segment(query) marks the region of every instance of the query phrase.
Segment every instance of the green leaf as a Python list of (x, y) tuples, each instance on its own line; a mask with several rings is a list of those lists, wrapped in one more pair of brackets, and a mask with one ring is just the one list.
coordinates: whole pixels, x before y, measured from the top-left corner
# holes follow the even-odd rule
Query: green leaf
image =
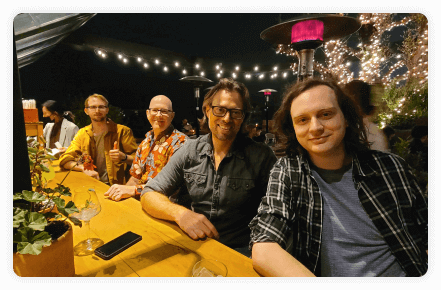
[(71, 221), (75, 224), (74, 225), (81, 227), (80, 228), (82, 227), (82, 223), (79, 219), (72, 216), (70, 216), (69, 219)]
[(50, 169), (42, 163), (40, 165), (42, 171), (45, 172), (50, 172)]
[(23, 199), (23, 194), (21, 193), (14, 193), (13, 198), (13, 200), (18, 200)]
[(68, 213), (68, 215), (73, 214), (71, 213), (79, 212), (78, 208), (75, 206), (74, 202), (70, 201), (66, 204), (65, 209), (66, 213)]
[(17, 242), (17, 250), (20, 254), (24, 254), (39, 255), (42, 251), (43, 246), (47, 246), (51, 245), (51, 239), (50, 235), (46, 232), (42, 232), (34, 236), (34, 232), (29, 232), (27, 233), (26, 234), (26, 241), (23, 241)]
[(50, 188), (44, 188), (43, 191), (44, 192), (47, 194), (50, 194), (55, 192), (55, 190)]
[(13, 210), (13, 226), (14, 228), (18, 228), (22, 222), (23, 223), (26, 222), (25, 216), (28, 212), (28, 210), (25, 210), (20, 208), (14, 207)]
[(55, 197), (51, 200), (56, 204), (57, 208), (64, 208), (65, 204), (65, 200), (59, 197)]
[(29, 147), (28, 147), (28, 153), (32, 153), (35, 154), (39, 151), (38, 150), (37, 148)]
[(72, 201), (69, 201), (65, 206), (65, 202), (63, 199), (59, 198), (58, 199), (59, 199), (63, 202), (61, 202), (58, 200), (56, 202), (55, 198), (54, 201), (57, 205), (57, 210), (62, 214), (67, 217), (71, 214), (79, 211), (78, 209)]
[(18, 229), (18, 230), (15, 235), (14, 233), (13, 240), (14, 243), (25, 242), (31, 241), (35, 231), (34, 230), (30, 228), (25, 226)]
[(24, 190), (23, 191), (23, 199), (30, 202), (40, 202), (45, 200), (46, 198), (45, 196), (37, 192), (30, 191)]
[(60, 193), (60, 195), (67, 196), (71, 196), (70, 188), (60, 184), (58, 184), (58, 186), (54, 189), (55, 191)]
[(38, 175), (35, 175), (36, 183), (40, 186), (42, 186), (42, 184), (40, 179)]
[(43, 231), (45, 228), (47, 224), (47, 221), (44, 215), (36, 212), (31, 212), (25, 215), (26, 222), (28, 227), (33, 229), (36, 230)]

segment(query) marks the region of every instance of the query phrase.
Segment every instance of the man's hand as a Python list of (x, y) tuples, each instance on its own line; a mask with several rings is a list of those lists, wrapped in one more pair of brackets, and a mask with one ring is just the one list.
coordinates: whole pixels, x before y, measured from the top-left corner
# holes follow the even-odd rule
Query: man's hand
[(200, 239), (207, 237), (219, 239), (219, 234), (214, 226), (204, 215), (196, 213), (190, 210), (186, 210), (176, 221), (180, 228), (186, 232), (191, 238), (195, 240)]
[(98, 180), (100, 179), (99, 176), (98, 172), (93, 170), (84, 170), (83, 172), (87, 175), (97, 179)]
[(109, 196), (109, 198), (115, 201), (118, 201), (124, 198), (127, 198), (135, 196), (135, 191), (136, 187), (135, 186), (131, 186), (115, 184), (110, 187), (108, 191), (104, 193), (104, 196)]
[(109, 155), (112, 161), (112, 162), (117, 163), (121, 161), (121, 160), (126, 158), (126, 155), (117, 148), (117, 141), (115, 141), (114, 144), (114, 148), (113, 150), (109, 150)]

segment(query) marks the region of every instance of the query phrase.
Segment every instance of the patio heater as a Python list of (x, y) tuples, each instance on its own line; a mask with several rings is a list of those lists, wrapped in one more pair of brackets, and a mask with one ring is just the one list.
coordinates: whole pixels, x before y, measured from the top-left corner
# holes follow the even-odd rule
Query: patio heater
[(266, 120), (266, 130), (267, 134), (269, 131), (268, 131), (269, 113), (269, 105), (268, 107), (269, 102), (269, 98), (272, 92), (277, 92), (276, 90), (272, 89), (264, 89), (259, 91), (260, 93), (263, 92), (265, 97), (265, 102)]
[(360, 22), (355, 18), (346, 16), (323, 14), (309, 14), (309, 15), (298, 17), (286, 22), (268, 28), (261, 33), (261, 38), (266, 41), (276, 45), (288, 45), (296, 54), (299, 60), (298, 71), (298, 80), (302, 81), (307, 79), (313, 77), (313, 63), (315, 50), (322, 45), (326, 41), (338, 39), (356, 32), (361, 26)]
[(204, 77), (200, 76), (187, 76), (182, 78), (179, 80), (192, 83), (194, 87), (195, 96), (196, 100), (196, 114), (195, 119), (196, 123), (196, 136), (199, 137), (199, 132), (200, 132), (198, 116), (199, 108), (200, 88), (206, 84), (211, 83), (212, 81)]

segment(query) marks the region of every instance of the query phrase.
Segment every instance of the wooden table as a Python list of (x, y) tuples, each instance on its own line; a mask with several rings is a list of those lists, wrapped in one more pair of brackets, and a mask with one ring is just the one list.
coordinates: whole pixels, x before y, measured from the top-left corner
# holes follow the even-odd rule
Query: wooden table
[[(95, 255), (83, 256), (75, 256), (75, 276), (82, 277), (191, 277), (192, 266), (201, 259), (215, 259), (225, 264), (228, 270), (227, 277), (260, 277), (253, 269), (251, 259), (214, 240), (209, 238), (203, 241), (194, 241), (174, 223), (153, 218), (142, 209), (141, 203), (133, 198), (126, 199), (118, 202), (113, 201), (102, 195), (110, 187), (80, 172), (72, 171), (62, 184), (73, 190), (76, 186), (94, 186), (101, 204), (101, 212), (90, 221), (91, 237), (101, 238), (105, 243), (130, 230), (142, 236), (142, 240), (115, 257), (107, 261), (103, 260)], [(67, 171), (60, 171), (57, 160), (53, 165), (56, 173), (54, 179), (49, 182), (48, 186), (54, 188), (65, 176)], [(85, 239), (87, 235), (86, 228), (73, 226), (74, 238), (74, 245)]]

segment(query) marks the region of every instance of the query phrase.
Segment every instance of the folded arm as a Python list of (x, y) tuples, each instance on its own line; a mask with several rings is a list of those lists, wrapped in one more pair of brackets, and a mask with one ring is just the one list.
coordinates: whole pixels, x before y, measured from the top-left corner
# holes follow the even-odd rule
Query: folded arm
[(202, 238), (209, 237), (218, 239), (219, 235), (216, 229), (213, 225), (204, 215), (196, 213), (184, 207), (170, 201), (168, 197), (158, 192), (150, 191), (142, 195), (141, 200), (142, 207), (151, 215), (156, 218), (176, 222), (181, 229), (188, 234), (191, 238), (196, 240)]

